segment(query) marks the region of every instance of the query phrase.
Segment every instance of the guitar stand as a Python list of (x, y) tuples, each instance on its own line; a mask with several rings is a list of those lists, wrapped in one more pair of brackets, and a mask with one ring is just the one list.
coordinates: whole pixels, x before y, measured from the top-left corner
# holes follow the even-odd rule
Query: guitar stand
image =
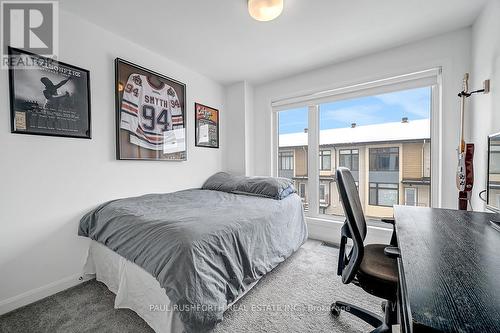
[(467, 97), (467, 98), (473, 95), (474, 94), (481, 93), (488, 94), (490, 91), (490, 80), (488, 79), (483, 82), (483, 89), (481, 89), (469, 92), (463, 91), (458, 94), (458, 97)]

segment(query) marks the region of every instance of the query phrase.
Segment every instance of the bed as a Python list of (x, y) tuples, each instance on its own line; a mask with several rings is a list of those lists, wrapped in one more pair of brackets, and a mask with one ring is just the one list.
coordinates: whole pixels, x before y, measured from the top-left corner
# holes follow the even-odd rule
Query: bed
[(224, 311), (252, 287), (257, 281), (296, 251), (308, 239), (301, 199), (286, 183), (275, 183), (277, 192), (262, 184), (258, 179), (230, 181), (227, 175), (219, 176), (216, 182), (207, 182), (202, 189), (193, 189), (165, 194), (154, 194), (111, 201), (101, 205), (84, 216), (80, 222), (79, 235), (92, 239), (85, 270), (87, 274), (95, 274), (97, 280), (104, 282), (116, 295), (115, 306), (130, 308), (140, 315), (156, 332), (207, 332), (214, 328), (223, 318)]

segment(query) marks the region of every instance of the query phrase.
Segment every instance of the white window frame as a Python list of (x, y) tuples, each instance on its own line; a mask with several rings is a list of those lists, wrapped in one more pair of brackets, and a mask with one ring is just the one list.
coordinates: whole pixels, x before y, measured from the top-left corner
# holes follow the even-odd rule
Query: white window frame
[(308, 107), (308, 194), (309, 210), (306, 214), (307, 217), (317, 220), (333, 220), (328, 215), (319, 215), (319, 177), (320, 173), (319, 166), (319, 104), (327, 103), (356, 98), (424, 87), (431, 87), (431, 201), (431, 207), (442, 207), (442, 149), (442, 133), (441, 129), (442, 123), (442, 69), (438, 67), (423, 71), (346, 86), (318, 92), (313, 92), (297, 96), (281, 98), (271, 102), (272, 116), (272, 139), (271, 160), (273, 177), (279, 173), (277, 169), (279, 128), (278, 113), (284, 111), (294, 108)]

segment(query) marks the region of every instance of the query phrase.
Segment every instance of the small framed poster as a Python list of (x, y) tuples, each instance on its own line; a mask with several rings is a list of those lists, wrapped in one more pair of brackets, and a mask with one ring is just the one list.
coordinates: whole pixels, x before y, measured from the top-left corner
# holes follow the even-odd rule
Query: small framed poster
[(116, 110), (117, 160), (158, 160), (183, 161), (187, 159), (186, 131), (185, 122), (185, 109), (186, 87), (183, 83), (121, 59), (117, 58), (115, 62), (116, 80)]
[(12, 133), (81, 138), (91, 139), (90, 84), (89, 71), (84, 69), (18, 49), (9, 47), (9, 79), (11, 122), (11, 129)]
[(219, 148), (219, 112), (218, 110), (199, 103), (195, 103), (195, 145), (201, 147), (215, 148)]

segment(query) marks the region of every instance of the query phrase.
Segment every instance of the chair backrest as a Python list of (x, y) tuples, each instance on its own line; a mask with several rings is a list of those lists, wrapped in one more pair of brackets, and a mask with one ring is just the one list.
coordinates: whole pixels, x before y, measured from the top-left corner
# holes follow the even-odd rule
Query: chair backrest
[[(367, 230), (366, 223), (360, 200), (358, 191), (355, 182), (349, 169), (340, 166), (336, 172), (337, 185), (343, 207), (346, 220), (342, 229), (342, 234), (339, 261), (339, 267), (338, 274), (342, 276), (342, 281), (346, 284), (351, 282), (355, 277), (364, 255), (364, 242)], [(348, 255), (345, 254), (345, 249), (347, 238), (352, 239), (353, 247)]]

